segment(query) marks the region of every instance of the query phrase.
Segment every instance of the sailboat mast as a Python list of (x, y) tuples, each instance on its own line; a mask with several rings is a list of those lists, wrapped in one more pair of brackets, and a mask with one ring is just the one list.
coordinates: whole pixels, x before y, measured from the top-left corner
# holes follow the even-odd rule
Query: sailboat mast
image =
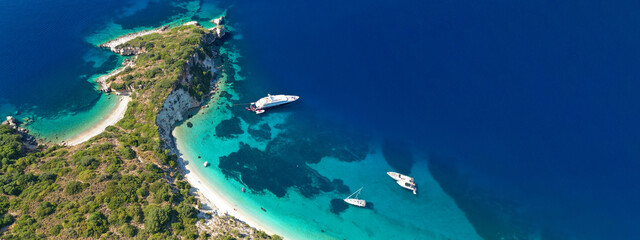
[(347, 199), (351, 198), (351, 195), (352, 197), (355, 193), (356, 195), (355, 199), (357, 199), (362, 189), (362, 187), (347, 197)]

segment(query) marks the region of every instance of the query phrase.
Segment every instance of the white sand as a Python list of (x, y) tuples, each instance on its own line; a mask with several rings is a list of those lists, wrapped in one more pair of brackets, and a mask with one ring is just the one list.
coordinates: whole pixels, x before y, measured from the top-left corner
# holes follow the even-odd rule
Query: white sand
[[(185, 177), (192, 187), (196, 189), (205, 199), (200, 199), (204, 204), (211, 205), (217, 209), (219, 215), (225, 213), (234, 217), (244, 222), (253, 227), (263, 231), (270, 235), (275, 234), (286, 237), (281, 233), (274, 231), (266, 226), (261, 222), (247, 214), (243, 211), (242, 207), (232, 203), (223, 193), (217, 192), (215, 188), (208, 186), (194, 170), (193, 164), (183, 165), (187, 171)], [(191, 162), (190, 159), (184, 159), (185, 155), (182, 155), (182, 164), (185, 160)]]
[(74, 146), (86, 141), (97, 135), (101, 133), (109, 126), (113, 125), (123, 118), (125, 114), (127, 107), (131, 97), (126, 95), (122, 95), (119, 99), (116, 106), (108, 115), (95, 125), (89, 129), (76, 135), (70, 139), (64, 142), (65, 145)]
[(99, 45), (102, 47), (105, 47), (110, 48), (113, 52), (115, 48), (115, 47), (122, 44), (134, 39), (137, 37), (146, 35), (154, 33), (158, 33), (163, 31), (167, 29), (165, 27), (161, 27), (156, 29), (138, 32), (122, 36), (115, 39)]

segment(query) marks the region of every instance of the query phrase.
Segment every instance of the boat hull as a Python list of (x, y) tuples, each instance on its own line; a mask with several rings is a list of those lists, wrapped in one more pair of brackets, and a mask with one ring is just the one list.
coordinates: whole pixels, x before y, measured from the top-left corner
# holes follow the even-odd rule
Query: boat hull
[(414, 180), (414, 179), (410, 177), (399, 173), (393, 172), (387, 172), (388, 175), (392, 178), (397, 181), (402, 181), (413, 182)]
[[(270, 108), (287, 104), (297, 101), (299, 98), (299, 96), (291, 95), (274, 95), (276, 96), (269, 95), (269, 96), (261, 99), (255, 102), (251, 103), (251, 107), (253, 110), (257, 110)], [(268, 100), (264, 100), (267, 99), (273, 99), (276, 101)]]
[(415, 194), (417, 193), (417, 189), (416, 185), (410, 182), (399, 180), (395, 182), (401, 186), (401, 187), (411, 191)]
[(366, 207), (366, 201), (361, 199), (353, 199), (347, 198), (349, 199), (344, 199), (345, 202), (352, 205), (360, 207)]

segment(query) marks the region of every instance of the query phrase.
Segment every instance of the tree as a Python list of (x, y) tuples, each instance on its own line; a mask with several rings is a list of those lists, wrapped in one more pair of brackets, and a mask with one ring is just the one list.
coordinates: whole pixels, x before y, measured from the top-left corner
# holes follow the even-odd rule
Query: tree
[(136, 154), (134, 150), (129, 147), (122, 146), (124, 147), (120, 147), (119, 150), (120, 154), (126, 159), (132, 159), (136, 157)]
[(144, 222), (145, 229), (152, 233), (159, 232), (164, 229), (163, 226), (168, 222), (169, 218), (169, 211), (166, 210), (157, 205), (149, 205), (146, 210), (144, 216), (145, 219)]
[(182, 221), (186, 221), (195, 217), (197, 210), (193, 207), (191, 205), (187, 204), (184, 201), (177, 206), (176, 211), (177, 211), (179, 216)]
[(108, 226), (107, 219), (101, 212), (94, 212), (88, 217), (86, 225), (87, 225), (87, 235), (90, 236), (100, 236), (100, 235), (108, 230)]

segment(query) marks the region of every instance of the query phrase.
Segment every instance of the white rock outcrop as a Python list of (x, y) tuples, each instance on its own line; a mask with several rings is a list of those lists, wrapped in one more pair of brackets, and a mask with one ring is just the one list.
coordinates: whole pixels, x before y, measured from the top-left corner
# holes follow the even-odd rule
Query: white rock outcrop
[[(172, 134), (171, 132), (175, 124), (180, 121), (184, 120), (184, 114), (190, 109), (198, 107), (201, 104), (187, 92), (182, 89), (176, 89), (171, 92), (164, 102), (162, 110), (158, 114), (156, 118), (156, 123), (159, 128), (159, 132), (160, 138), (164, 140), (167, 146), (175, 146)], [(173, 147), (169, 148), (174, 151)]]

